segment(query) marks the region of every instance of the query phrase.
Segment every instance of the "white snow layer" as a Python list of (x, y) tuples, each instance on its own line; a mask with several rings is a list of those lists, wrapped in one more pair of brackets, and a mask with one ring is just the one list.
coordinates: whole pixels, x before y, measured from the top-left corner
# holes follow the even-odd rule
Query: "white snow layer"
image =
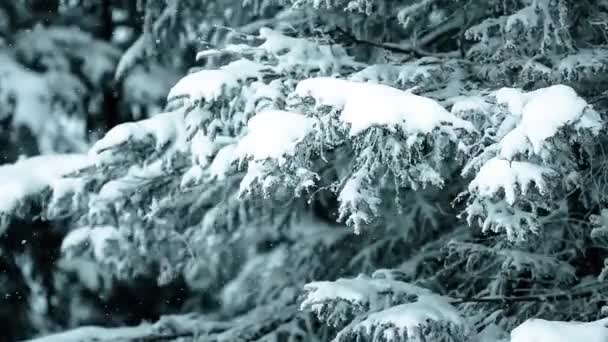
[(354, 136), (373, 126), (384, 126), (390, 129), (399, 127), (409, 134), (421, 133), (426, 134), (441, 126), (451, 126), (471, 131), (475, 129), (470, 122), (458, 118), (449, 112), (436, 101), (388, 86), (379, 84), (358, 82), (328, 77), (318, 77), (300, 81), (296, 87), (295, 94), (301, 97), (311, 97), (315, 99), (317, 105), (331, 106), (341, 111), (341, 120), (350, 125), (350, 133)]
[(61, 177), (68, 174), (91, 165), (91, 161), (87, 155), (77, 154), (60, 154), (56, 155), (43, 155), (20, 160), (13, 164), (4, 165), (0, 166), (0, 213), (9, 213), (17, 206), (20, 201), (43, 190), (47, 187), (55, 188), (56, 187), (63, 192), (68, 191), (71, 186), (76, 184), (69, 179), (64, 179)]
[(575, 341), (594, 342), (603, 342), (608, 341), (608, 318), (590, 322), (578, 322), (574, 321), (570, 322), (550, 321), (532, 318), (526, 321), (514, 329), (511, 333), (511, 342), (571, 342)]
[(469, 185), (468, 189), (472, 192), (476, 191), (481, 197), (491, 197), (501, 190), (505, 192), (505, 199), (508, 204), (514, 204), (516, 197), (516, 189), (520, 189), (521, 193), (524, 195), (533, 183), (542, 194), (545, 190), (546, 183), (544, 177), (556, 173), (551, 169), (527, 162), (509, 161), (503, 159), (493, 158), (483, 165), (473, 180)]
[(301, 114), (278, 110), (267, 110), (259, 113), (250, 119), (247, 126), (248, 130), (247, 135), (240, 140), (234, 153), (241, 158), (251, 157), (255, 160), (261, 160), (269, 158), (279, 159), (285, 155), (292, 155), (295, 151), (295, 147), (313, 128), (313, 119), (307, 117)]
[(559, 129), (566, 125), (575, 123), (580, 120), (586, 128), (592, 128), (595, 132), (602, 126), (599, 118), (589, 106), (585, 100), (578, 96), (576, 92), (571, 87), (563, 85), (556, 85), (525, 93), (518, 89), (510, 88), (502, 88), (495, 93), (497, 103), (506, 105), (511, 114), (521, 119), (517, 127), (516, 137), (508, 135), (501, 141), (501, 156), (506, 159), (511, 159), (514, 153), (524, 150), (521, 146), (525, 141), (529, 141), (535, 154), (539, 154), (544, 141), (555, 135)]

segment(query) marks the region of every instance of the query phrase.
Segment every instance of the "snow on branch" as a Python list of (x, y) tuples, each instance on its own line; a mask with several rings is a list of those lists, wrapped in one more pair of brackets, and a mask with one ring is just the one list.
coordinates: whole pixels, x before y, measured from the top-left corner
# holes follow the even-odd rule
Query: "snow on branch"
[(51, 196), (50, 205), (55, 204), (67, 194), (79, 191), (83, 184), (77, 179), (63, 177), (90, 166), (92, 162), (87, 155), (73, 154), (64, 154), (62, 155), (43, 155), (20, 160), (13, 164), (4, 165), (0, 166), (0, 204), (0, 215), (2, 219), (1, 230), (5, 229), (8, 222), (7, 218), (12, 216), (35, 215), (39, 213), (21, 212), (26, 210), (28, 201), (37, 196), (41, 196), (45, 190), (49, 190)]
[(504, 192), (504, 196), (507, 203), (511, 205), (515, 203), (517, 191), (524, 197), (532, 185), (542, 194), (546, 191), (546, 184), (545, 177), (551, 176), (555, 176), (556, 172), (549, 168), (526, 162), (508, 161), (495, 158), (485, 163), (474, 178), (469, 185), (469, 191), (477, 194), (481, 197), (493, 197), (500, 191)]
[(598, 112), (575, 92), (570, 86), (556, 85), (527, 92), (513, 88), (502, 88), (490, 94), (488, 99), (479, 99), (472, 103), (455, 102), (452, 110), (462, 112), (464, 116), (469, 116), (479, 130), (485, 132), (485, 139), (471, 150), (473, 155), (461, 170), (463, 175), (475, 174), (468, 186), (468, 205), (464, 212), (470, 225), (477, 216), (483, 230), (506, 231), (509, 238), (524, 238), (526, 231), (538, 232), (542, 225), (539, 219), (542, 213), (558, 209), (559, 200), (566, 197), (569, 191), (580, 185), (580, 156), (573, 143), (584, 146), (603, 130), (604, 124)]
[(365, 312), (378, 310), (399, 303), (411, 301), (419, 296), (432, 294), (431, 291), (417, 286), (396, 280), (371, 278), (362, 274), (355, 278), (341, 278), (335, 281), (318, 281), (304, 285), (305, 294), (300, 309), (313, 312), (322, 320), (332, 325), (338, 326), (352, 320), (355, 316)]
[(222, 96), (232, 94), (240, 88), (240, 82), (250, 79), (257, 79), (262, 77), (262, 73), (267, 67), (259, 63), (245, 59), (241, 59), (230, 63), (215, 70), (203, 70), (197, 71), (186, 76), (171, 88), (168, 95), (168, 101), (181, 98), (185, 98), (189, 101), (187, 106), (191, 107), (201, 102), (212, 102), (217, 100)]
[(278, 73), (282, 73), (295, 70), (304, 73), (309, 73), (312, 71), (319, 70), (323, 73), (336, 72), (343, 68), (357, 68), (362, 66), (362, 64), (355, 62), (354, 58), (347, 55), (346, 50), (342, 47), (338, 45), (331, 45), (318, 43), (308, 39), (292, 37), (287, 36), (277, 31), (265, 27), (260, 29), (259, 36), (266, 41), (259, 48), (269, 54), (274, 55), (277, 60), (277, 64), (273, 69)]
[(501, 150), (500, 154), (502, 158), (512, 159), (516, 153), (528, 149), (519, 145), (529, 142), (532, 148), (530, 153), (539, 154), (546, 141), (557, 134), (564, 126), (571, 125), (576, 129), (590, 129), (593, 134), (597, 135), (602, 125), (598, 114), (570, 87), (563, 85), (556, 85), (525, 93), (513, 88), (503, 88), (497, 91), (495, 96), (497, 103), (506, 105), (510, 113), (519, 119), (519, 124), (512, 132), (506, 135), (500, 143)]
[(468, 130), (474, 129), (470, 123), (456, 117), (434, 100), (390, 87), (378, 84), (349, 81), (336, 78), (319, 77), (300, 81), (296, 87), (295, 94), (301, 98), (312, 97), (319, 106), (331, 106), (341, 111), (340, 119), (350, 126), (350, 134), (354, 136), (373, 126), (382, 126), (390, 130), (399, 127), (409, 134), (430, 134), (435, 128), (446, 126)]
[(296, 145), (304, 139), (313, 129), (314, 120), (301, 114), (277, 110), (269, 110), (260, 112), (250, 119), (247, 126), (248, 132), (239, 142), (235, 152), (241, 159), (251, 157), (255, 160), (263, 160), (268, 158), (279, 159), (285, 156), (293, 155)]
[(463, 342), (468, 340), (468, 329), (464, 320), (455, 308), (446, 300), (439, 295), (420, 295), (414, 302), (394, 306), (387, 309), (372, 313), (361, 321), (350, 325), (338, 333), (334, 341), (343, 342), (365, 338), (371, 342), (392, 341), (426, 341), (431, 340), (457, 342)]
[[(121, 147), (128, 144), (134, 150), (138, 144), (147, 146), (152, 145), (157, 152), (163, 151), (170, 155), (170, 152), (187, 151), (186, 137), (184, 125), (183, 114), (178, 111), (158, 114), (148, 119), (134, 122), (130, 122), (119, 125), (110, 130), (105, 136), (94, 144), (89, 153), (101, 164), (108, 164), (113, 163), (120, 154), (116, 150), (122, 151)], [(150, 143), (147, 143), (146, 139), (151, 139)]]

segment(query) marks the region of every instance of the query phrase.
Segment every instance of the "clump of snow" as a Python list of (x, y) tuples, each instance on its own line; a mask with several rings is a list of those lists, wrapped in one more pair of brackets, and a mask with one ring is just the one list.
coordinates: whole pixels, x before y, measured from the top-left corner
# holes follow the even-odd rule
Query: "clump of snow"
[(520, 190), (524, 195), (533, 183), (542, 194), (545, 190), (546, 186), (545, 177), (556, 174), (554, 170), (528, 162), (510, 161), (496, 158), (492, 158), (484, 164), (468, 187), (469, 191), (476, 192), (483, 197), (491, 197), (501, 190), (505, 192), (505, 199), (507, 203), (512, 205), (515, 201), (516, 197), (516, 189)]
[(415, 302), (398, 305), (381, 311), (370, 314), (367, 318), (353, 327), (353, 330), (364, 330), (367, 334), (371, 334), (379, 327), (383, 328), (382, 334), (387, 341), (391, 341), (397, 336), (406, 336), (412, 340), (416, 340), (420, 329), (431, 322), (446, 323), (450, 323), (457, 327), (465, 328), (464, 321), (456, 309), (444, 298), (438, 295), (432, 294), (426, 294), (418, 297)]
[(247, 135), (240, 140), (234, 152), (234, 153), (241, 158), (251, 157), (255, 160), (261, 160), (270, 158), (279, 159), (286, 155), (293, 155), (296, 145), (303, 140), (308, 133), (312, 131), (314, 120), (301, 114), (278, 110), (267, 110), (259, 113), (250, 119), (247, 126), (248, 130)]
[(608, 319), (605, 318), (600, 320), (589, 322), (575, 322), (551, 321), (533, 318), (526, 321), (511, 331), (511, 342), (570, 342), (574, 341), (597, 342), (603, 342), (608, 341)]
[(594, 111), (590, 109), (588, 103), (578, 95), (571, 87), (563, 85), (555, 85), (525, 93), (518, 89), (508, 88), (503, 88), (497, 91), (495, 95), (497, 103), (506, 105), (511, 114), (521, 118), (518, 127), (520, 136), (515, 139), (511, 137), (501, 143), (501, 156), (511, 160), (513, 151), (520, 151), (524, 148), (513, 146), (514, 142), (520, 144), (524, 141), (523, 136), (530, 143), (535, 154), (539, 154), (544, 142), (555, 135), (559, 129), (569, 124), (573, 124), (581, 119), (586, 121), (585, 127), (597, 130), (602, 124), (597, 117), (593, 115)]
[(317, 105), (330, 106), (340, 109), (344, 107), (348, 99), (352, 97), (356, 97), (362, 95), (364, 85), (369, 90), (379, 87), (384, 87), (398, 91), (397, 89), (373, 84), (369, 84), (330, 77), (315, 77), (300, 81), (297, 85), (294, 93), (301, 98), (310, 97), (314, 98)]
[(250, 78), (260, 78), (262, 75), (262, 71), (267, 68), (262, 64), (245, 59), (241, 59), (230, 63), (216, 70), (201, 70), (187, 75), (171, 88), (168, 95), (169, 100), (176, 98), (186, 98), (191, 105), (201, 101), (211, 102), (219, 99), (223, 95), (231, 90), (239, 87), (240, 82)]
[(113, 128), (100, 140), (94, 144), (90, 151), (90, 154), (97, 157), (98, 162), (104, 162), (103, 152), (117, 146), (130, 141), (139, 141), (144, 140), (149, 137), (153, 138), (156, 144), (156, 149), (160, 149), (169, 145), (171, 145), (175, 150), (184, 151), (188, 148), (183, 118), (183, 114), (178, 110), (173, 112), (159, 114), (147, 119), (139, 121), (126, 123), (117, 126)]
[(87, 155), (75, 154), (66, 154), (64, 155), (44, 155), (20, 160), (13, 164), (4, 165), (0, 166), (0, 213), (9, 213), (17, 206), (20, 201), (43, 190), (48, 187), (52, 189), (56, 186), (60, 187), (64, 193), (68, 184), (63, 182), (62, 177), (91, 165), (91, 160)]
[(341, 111), (341, 120), (350, 125), (350, 135), (357, 135), (373, 126), (382, 126), (391, 129), (398, 127), (411, 134), (421, 133), (426, 134), (441, 126), (450, 126), (470, 130), (475, 130), (470, 122), (460, 119), (449, 112), (436, 101), (391, 87), (379, 84), (357, 82), (327, 77), (319, 77), (300, 81), (296, 87), (295, 94), (301, 97), (313, 97), (317, 104), (331, 106)]
[(190, 74), (181, 79), (178, 83), (171, 88), (168, 97), (170, 100), (174, 98), (183, 97), (189, 98), (191, 102), (203, 100), (211, 102), (218, 99), (223, 94), (225, 89), (238, 87), (238, 79), (235, 75), (223, 70), (202, 70)]
[(432, 292), (426, 289), (404, 282), (388, 279), (376, 279), (362, 274), (355, 278), (341, 278), (335, 281), (318, 281), (309, 283), (304, 286), (304, 289), (307, 293), (300, 306), (301, 310), (310, 309), (314, 311), (318, 311), (322, 305), (333, 300), (342, 300), (353, 304), (372, 308), (380, 306), (382, 294), (392, 293), (419, 296), (430, 295)]
[(344, 122), (350, 124), (351, 130), (351, 135), (357, 135), (372, 126), (379, 126), (392, 127), (399, 126), (409, 133), (423, 133), (427, 134), (440, 125), (450, 123), (459, 128), (470, 128), (468, 123), (453, 116), (435, 101), (424, 97), (406, 93), (398, 94), (384, 93), (370, 94), (365, 97), (355, 97), (350, 99), (343, 109), (341, 117)]

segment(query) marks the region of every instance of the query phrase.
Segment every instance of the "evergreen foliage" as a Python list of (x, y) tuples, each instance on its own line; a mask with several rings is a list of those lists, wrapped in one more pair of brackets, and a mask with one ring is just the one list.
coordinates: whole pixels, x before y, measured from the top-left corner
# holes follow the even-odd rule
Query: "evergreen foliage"
[[(584, 332), (590, 341), (602, 341), (608, 334), (602, 314), (608, 289), (605, 282), (606, 174), (604, 155), (608, 53), (607, 44), (608, 3), (604, 1), (545, 0), (505, 1), (437, 0), (294, 0), (268, 1), (146, 0), (142, 35), (119, 62), (118, 77), (142, 58), (175, 59), (198, 45), (197, 66), (170, 88), (163, 113), (114, 127), (74, 163), (34, 186), (20, 187), (0, 202), (3, 222), (37, 216), (51, 221), (65, 220), (70, 229), (63, 241), (61, 262), (72, 265), (82, 283), (98, 293), (111, 292), (114, 283), (153, 276), (160, 287), (183, 282), (194, 299), (182, 308), (196, 313), (162, 317), (157, 323), (105, 331), (85, 327), (56, 336), (66, 341), (91, 334), (102, 340), (154, 338), (212, 341), (501, 341), (525, 342), (568, 341)], [(24, 163), (7, 166), (8, 172)], [(93, 270), (76, 265), (97, 265)]]

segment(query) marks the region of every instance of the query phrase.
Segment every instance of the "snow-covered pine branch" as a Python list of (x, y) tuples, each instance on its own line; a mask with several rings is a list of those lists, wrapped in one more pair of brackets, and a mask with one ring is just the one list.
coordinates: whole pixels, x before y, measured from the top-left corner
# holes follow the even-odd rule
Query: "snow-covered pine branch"
[(475, 122), (485, 134), (488, 142), (475, 146), (473, 158), (463, 167), (463, 176), (476, 173), (468, 187), (469, 196), (464, 215), (471, 225), (477, 217), (484, 231), (505, 231), (510, 239), (524, 238), (527, 232), (538, 232), (541, 227), (540, 218), (558, 207), (559, 203), (571, 191), (581, 186), (580, 149), (600, 133), (603, 123), (598, 113), (570, 87), (561, 84), (528, 92), (510, 88), (502, 88), (495, 92), (494, 106), (487, 100), (476, 105), (466, 105), (456, 101), (452, 109), (464, 112), (481, 119)]

